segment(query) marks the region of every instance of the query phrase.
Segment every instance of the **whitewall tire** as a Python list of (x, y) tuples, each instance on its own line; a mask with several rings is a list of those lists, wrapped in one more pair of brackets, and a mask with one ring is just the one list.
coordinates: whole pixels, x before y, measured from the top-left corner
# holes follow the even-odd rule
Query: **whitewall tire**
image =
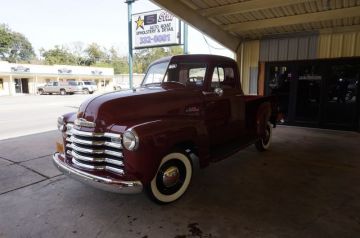
[(183, 195), (187, 189), (190, 183), (192, 176), (192, 165), (189, 158), (187, 157), (185, 153), (179, 152), (174, 152), (167, 155), (162, 159), (157, 172), (153, 179), (148, 187), (148, 192), (151, 198), (156, 202), (162, 204), (170, 203), (175, 201)]
[(266, 129), (265, 135), (264, 137), (259, 139), (255, 144), (256, 147), (258, 151), (265, 151), (269, 149), (270, 147), (272, 136), (272, 126), (270, 122), (268, 122), (265, 129)]

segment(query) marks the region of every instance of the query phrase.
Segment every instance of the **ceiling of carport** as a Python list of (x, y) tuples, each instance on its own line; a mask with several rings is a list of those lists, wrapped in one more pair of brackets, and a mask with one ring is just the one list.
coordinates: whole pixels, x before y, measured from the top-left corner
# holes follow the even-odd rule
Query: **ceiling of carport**
[(178, 0), (174, 1), (164, 0), (153, 0), (154, 2), (167, 9), (232, 50), (236, 51), (240, 42), (246, 40), (298, 33), (328, 32), (345, 31), (356, 31), (360, 30), (360, 0), (239, 0)]

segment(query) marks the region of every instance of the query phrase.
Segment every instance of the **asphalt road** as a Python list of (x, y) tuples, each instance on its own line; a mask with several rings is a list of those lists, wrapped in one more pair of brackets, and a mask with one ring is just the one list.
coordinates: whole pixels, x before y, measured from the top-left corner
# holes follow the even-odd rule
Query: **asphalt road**
[(86, 98), (94, 96), (92, 95), (75, 94), (77, 95), (68, 95), (64, 96), (56, 95), (32, 95), (10, 96), (0, 96), (0, 140), (26, 135), (48, 131), (56, 129), (56, 121), (58, 116), (68, 112), (75, 111)]

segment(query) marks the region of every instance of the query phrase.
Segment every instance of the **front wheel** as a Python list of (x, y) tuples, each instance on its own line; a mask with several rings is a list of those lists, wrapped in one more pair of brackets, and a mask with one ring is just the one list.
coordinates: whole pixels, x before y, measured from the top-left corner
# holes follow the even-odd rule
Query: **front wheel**
[(259, 139), (255, 144), (255, 146), (257, 149), (257, 150), (261, 152), (264, 151), (268, 150), (270, 147), (271, 140), (272, 136), (272, 126), (270, 122), (268, 122), (265, 129), (266, 129), (264, 137)]
[(165, 204), (173, 202), (180, 198), (184, 194), (188, 187), (190, 183), (192, 176), (192, 165), (189, 158), (187, 157), (185, 153), (179, 152), (174, 152), (165, 156), (162, 160), (160, 164), (157, 172), (155, 176), (147, 187), (147, 191), (150, 197), (156, 202), (160, 204)]
[(60, 90), (60, 95), (66, 95), (66, 91), (63, 89)]

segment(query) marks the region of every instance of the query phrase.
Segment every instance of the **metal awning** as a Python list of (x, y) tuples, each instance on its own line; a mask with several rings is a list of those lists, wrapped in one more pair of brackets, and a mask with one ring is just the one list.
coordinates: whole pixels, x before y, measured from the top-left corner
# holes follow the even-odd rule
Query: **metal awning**
[(237, 51), (239, 45), (242, 41), (270, 37), (276, 37), (280, 35), (327, 32), (360, 31), (360, 0), (180, 0), (176, 1), (160, 0), (152, 0), (152, 1), (173, 13), (191, 25), (197, 28), (233, 51)]

